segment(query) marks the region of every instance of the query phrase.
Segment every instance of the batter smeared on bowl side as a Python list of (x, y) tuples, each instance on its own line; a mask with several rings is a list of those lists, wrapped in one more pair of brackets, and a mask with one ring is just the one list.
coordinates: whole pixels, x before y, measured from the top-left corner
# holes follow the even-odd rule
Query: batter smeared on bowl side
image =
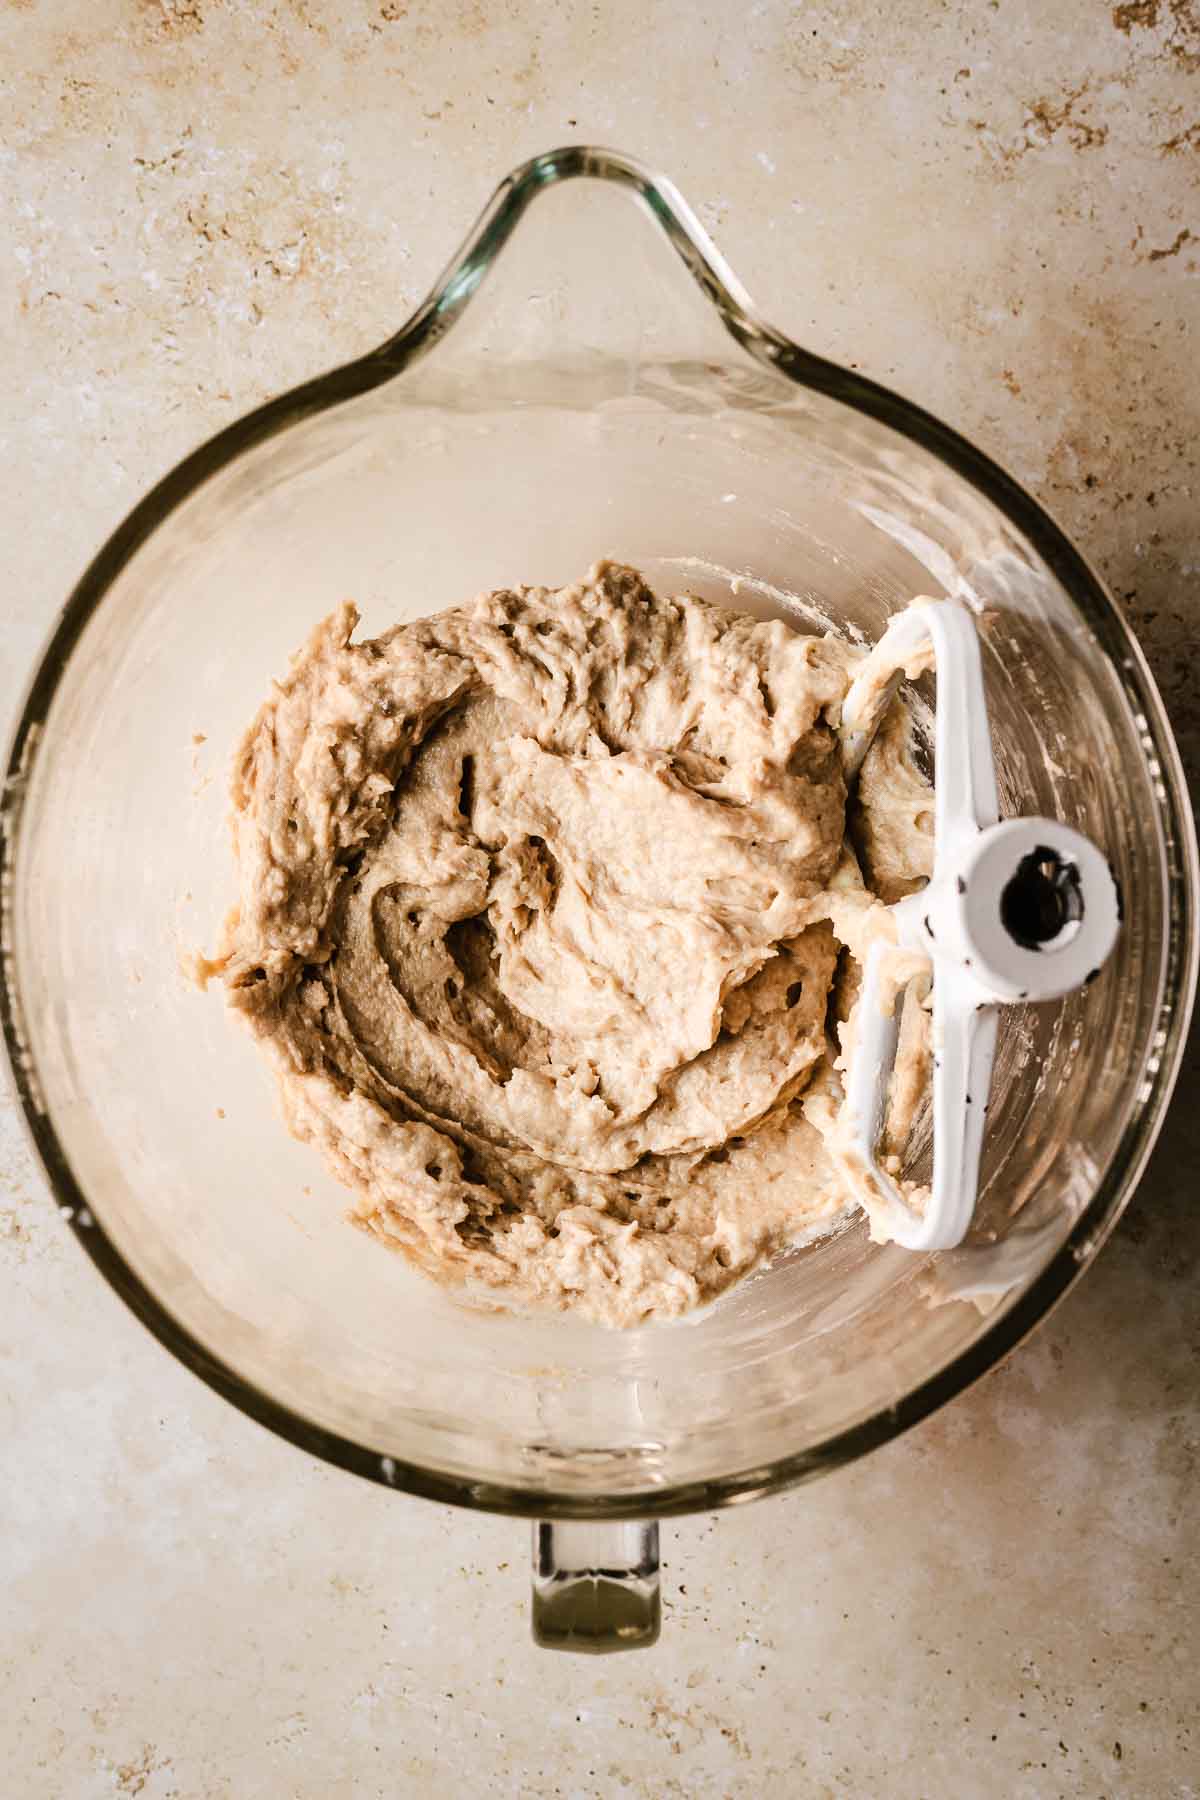
[[(691, 598), (659, 599), (632, 568), (605, 563), (574, 588), (502, 590), (355, 645), (356, 609), (346, 603), (317, 628), (255, 719), (236, 757), (232, 803), (241, 895), (205, 977), (216, 974), (275, 1062), (288, 1122), (355, 1193), (354, 1220), (437, 1279), (507, 1306), (566, 1308), (615, 1326), (678, 1314), (716, 1294), (782, 1248), (830, 1228), (853, 1200), (836, 1151), (838, 1026), (852, 1009), (857, 964), (872, 936), (892, 933), (885, 905), (929, 875), (932, 791), (912, 761), (908, 713), (898, 702), (867, 757), (850, 811), (835, 731), (841, 700), (862, 653), (833, 637), (811, 637)], [(900, 1147), (923, 1088), (924, 1034), (909, 1029), (893, 1135)]]

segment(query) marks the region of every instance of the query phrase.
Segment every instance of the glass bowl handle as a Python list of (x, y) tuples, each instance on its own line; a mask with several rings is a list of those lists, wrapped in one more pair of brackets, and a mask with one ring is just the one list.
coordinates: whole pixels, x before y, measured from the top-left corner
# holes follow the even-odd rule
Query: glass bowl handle
[(537, 1521), (533, 1527), (532, 1624), (534, 1641), (542, 1648), (597, 1654), (650, 1647), (659, 1637), (661, 1614), (658, 1522)]

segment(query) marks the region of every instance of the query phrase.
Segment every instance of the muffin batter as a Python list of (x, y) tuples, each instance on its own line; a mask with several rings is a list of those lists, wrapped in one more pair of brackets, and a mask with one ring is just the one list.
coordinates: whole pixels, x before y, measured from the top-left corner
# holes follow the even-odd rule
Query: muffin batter
[(632, 568), (602, 563), (578, 587), (502, 591), (355, 645), (356, 608), (345, 603), (316, 629), (254, 721), (236, 757), (232, 805), (241, 899), (209, 964), (274, 1060), (287, 1119), (355, 1193), (354, 1220), (438, 1280), (507, 1306), (567, 1308), (613, 1326), (676, 1315), (713, 1296), (783, 1247), (831, 1228), (854, 1198), (824, 1136), (837, 1136), (837, 1027), (851, 1009), (858, 962), (872, 934), (893, 935), (885, 905), (928, 875), (932, 850), (931, 790), (911, 759), (908, 713), (898, 703), (866, 758), (850, 812), (836, 729), (841, 699), (862, 653), (833, 637), (817, 638), (689, 598), (659, 599)]

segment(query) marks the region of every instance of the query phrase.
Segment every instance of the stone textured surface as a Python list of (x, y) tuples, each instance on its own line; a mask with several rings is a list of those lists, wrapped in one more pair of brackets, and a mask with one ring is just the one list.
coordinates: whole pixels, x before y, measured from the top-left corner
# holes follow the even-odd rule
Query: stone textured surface
[[(1200, 640), (1200, 13), (1191, 0), (898, 0), (896, 5), (535, 4), (500, 0), (0, 0), (0, 167), (6, 274), (0, 318), (0, 524), (7, 568), (0, 706), (7, 715), (58, 603), (89, 554), (148, 483), (196, 441), (267, 394), (372, 344), (413, 305), (500, 172), (559, 140), (612, 142), (671, 171), (771, 317), (808, 343), (916, 394), (1008, 462), (1087, 546), (1142, 632), (1195, 775), (1200, 754), (1196, 643)], [(940, 1417), (834, 1480), (763, 1506), (669, 1528), (665, 1639), (653, 1653), (596, 1666), (537, 1654), (527, 1642), (524, 1529), (399, 1499), (311, 1462), (235, 1414), (169, 1360), (100, 1283), (58, 1224), (10, 1112), (0, 1116), (0, 1360), (3, 1763), (13, 1795), (197, 1800), (456, 1793), (538, 1796), (1187, 1796), (1200, 1792), (1195, 1696), (1200, 1643), (1197, 1499), (1200, 1220), (1195, 1056), (1158, 1153), (1115, 1242), (1035, 1341)]]

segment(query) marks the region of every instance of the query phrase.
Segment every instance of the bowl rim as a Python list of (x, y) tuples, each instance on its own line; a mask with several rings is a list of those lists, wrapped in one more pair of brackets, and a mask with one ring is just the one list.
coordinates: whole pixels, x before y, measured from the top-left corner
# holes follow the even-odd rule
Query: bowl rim
[[(1197, 977), (1196, 893), (1200, 884), (1195, 827), (1180, 758), (1163, 704), (1141, 649), (1096, 573), (1040, 504), (993, 460), (933, 415), (879, 383), (805, 350), (766, 322), (671, 181), (620, 152), (574, 144), (532, 158), (506, 176), (429, 292), (400, 329), (376, 348), (261, 405), (212, 436), (154, 485), (110, 535), (72, 590), (35, 664), (11, 740), (0, 807), (0, 1020), (19, 1109), (59, 1209), (99, 1272), (164, 1348), (238, 1409), (303, 1450), (382, 1485), (439, 1502), (525, 1517), (623, 1519), (709, 1510), (778, 1492), (845, 1464), (911, 1427), (971, 1385), (1011, 1351), (1057, 1303), (1095, 1256), (1126, 1207), (1158, 1136), (1183, 1057)], [(307, 1418), (241, 1375), (183, 1325), (140, 1279), (91, 1209), (43, 1103), (23, 1018), (11, 930), (22, 804), (44, 722), (81, 635), (120, 572), (159, 526), (209, 479), (254, 446), (299, 422), (388, 382), (429, 352), (459, 317), (539, 192), (577, 176), (609, 181), (632, 191), (659, 226), (734, 340), (758, 362), (893, 429), (972, 485), (1030, 541), (1096, 635), (1144, 720), (1148, 754), (1158, 758), (1162, 779), (1160, 821), (1167, 864), (1165, 949), (1158, 1026), (1141, 1098), (1095, 1193), (1046, 1267), (965, 1350), (898, 1400), (813, 1446), (728, 1475), (602, 1496), (476, 1480), (386, 1455)]]

